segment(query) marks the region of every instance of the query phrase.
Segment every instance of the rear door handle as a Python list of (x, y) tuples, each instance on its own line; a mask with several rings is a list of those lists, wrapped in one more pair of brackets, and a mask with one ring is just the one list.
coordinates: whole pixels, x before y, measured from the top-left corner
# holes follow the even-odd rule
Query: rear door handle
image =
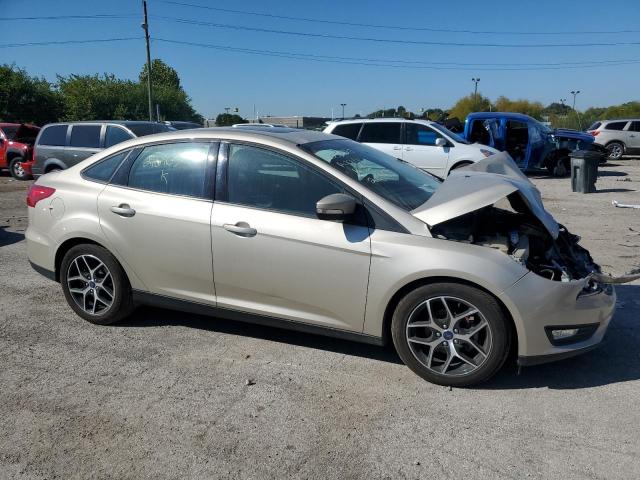
[(257, 233), (257, 229), (250, 227), (249, 223), (243, 222), (238, 222), (235, 224), (224, 224), (223, 227), (226, 230), (239, 236), (246, 237), (254, 237)]
[(405, 151), (411, 151), (414, 149), (411, 147), (405, 147)]
[(121, 204), (117, 206), (112, 206), (111, 209), (112, 212), (123, 217), (132, 217), (135, 215), (136, 211), (133, 209), (127, 204)]
[(393, 150), (400, 150), (403, 149), (399, 146), (395, 146), (394, 145)]

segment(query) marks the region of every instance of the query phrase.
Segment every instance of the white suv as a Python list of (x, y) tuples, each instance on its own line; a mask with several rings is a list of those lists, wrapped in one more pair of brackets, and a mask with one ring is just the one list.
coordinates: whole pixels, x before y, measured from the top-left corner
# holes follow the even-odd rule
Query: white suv
[(494, 149), (484, 145), (471, 143), (437, 123), (424, 120), (413, 120), (394, 118), (381, 118), (379, 119), (360, 119), (331, 122), (323, 132), (342, 136), (368, 145), (414, 165), (439, 177), (444, 178), (454, 169), (477, 162), (498, 152)]
[(597, 121), (587, 129), (587, 132), (594, 136), (595, 142), (605, 147), (608, 152), (608, 158), (611, 160), (618, 160), (625, 154), (635, 154), (640, 153), (640, 119), (621, 119), (617, 120), (609, 120)]

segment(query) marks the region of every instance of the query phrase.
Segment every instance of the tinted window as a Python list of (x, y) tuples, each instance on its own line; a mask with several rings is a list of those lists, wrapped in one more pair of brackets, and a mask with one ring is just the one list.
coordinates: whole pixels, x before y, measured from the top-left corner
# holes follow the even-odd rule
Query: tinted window
[(105, 148), (109, 147), (133, 138), (127, 131), (122, 128), (118, 127), (111, 126), (107, 126), (105, 138)]
[(352, 123), (348, 124), (342, 124), (335, 127), (331, 133), (337, 135), (354, 140), (356, 140), (359, 132), (362, 125), (361, 123)]
[(5, 126), (1, 128), (5, 136), (8, 140), (14, 140), (17, 132), (18, 130), (18, 126)]
[(318, 173), (287, 157), (264, 149), (241, 145), (232, 145), (229, 152), (228, 175), (228, 202), (237, 204), (315, 217), (316, 209), (316, 202), (326, 195), (343, 192), (340, 188)]
[(128, 186), (134, 188), (162, 193), (184, 195), (195, 197), (204, 197), (205, 191), (205, 177), (209, 145), (196, 143), (181, 143), (177, 144), (158, 145), (147, 147), (142, 151), (133, 164), (129, 173)]
[(430, 128), (426, 126), (413, 123), (406, 123), (405, 127), (406, 131), (406, 144), (417, 145), (435, 146), (435, 142), (437, 138), (442, 138), (442, 136)]
[(603, 127), (607, 130), (623, 130), (627, 123), (626, 121), (624, 122), (615, 122), (609, 123)]
[(138, 137), (164, 132), (174, 131), (174, 128), (164, 124), (155, 123), (151, 123), (130, 124), (126, 124), (126, 127), (134, 133)]
[(108, 182), (117, 168), (130, 152), (129, 150), (125, 151), (109, 157), (91, 166), (83, 171), (83, 175), (88, 178), (102, 182)]
[(629, 128), (630, 131), (640, 132), (640, 121), (636, 121), (632, 122)]
[(369, 189), (391, 202), (406, 210), (413, 210), (427, 201), (433, 194), (439, 186), (441, 182), (416, 167), (370, 147), (348, 140), (329, 140), (305, 144), (300, 147), (326, 162), (336, 169), (353, 178)]
[(401, 122), (389, 122), (387, 123), (365, 123), (360, 136), (359, 141), (365, 143), (400, 143)]
[(74, 125), (71, 132), (70, 147), (100, 148), (100, 137), (101, 125)]
[(40, 137), (39, 142), (40, 145), (57, 146), (64, 146), (66, 142), (67, 125), (52, 125), (54, 126), (45, 127)]
[(594, 123), (586, 130), (595, 130), (600, 127), (601, 123), (601, 122), (598, 121)]

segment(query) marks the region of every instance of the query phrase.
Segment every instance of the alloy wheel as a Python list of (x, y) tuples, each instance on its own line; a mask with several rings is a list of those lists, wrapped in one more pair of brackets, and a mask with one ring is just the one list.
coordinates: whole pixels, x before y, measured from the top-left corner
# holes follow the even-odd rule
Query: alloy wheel
[(13, 172), (15, 177), (22, 178), (25, 174), (25, 172), (20, 162), (15, 162), (13, 168)]
[(410, 350), (416, 359), (426, 368), (440, 375), (459, 376), (470, 374), (482, 366), (489, 356), (492, 346), (492, 333), (490, 325), (479, 309), (469, 302), (456, 297), (446, 296), (439, 296), (422, 301), (410, 314), (406, 326), (406, 336)]
[(100, 259), (93, 255), (81, 255), (73, 259), (68, 267), (67, 276), (67, 287), (75, 303), (85, 312), (92, 315), (101, 315), (111, 308), (115, 295), (115, 287), (112, 275), (108, 268)]
[(619, 159), (622, 155), (623, 153), (623, 149), (621, 145), (616, 143), (615, 144), (609, 145), (607, 149), (609, 153), (609, 158), (615, 160)]

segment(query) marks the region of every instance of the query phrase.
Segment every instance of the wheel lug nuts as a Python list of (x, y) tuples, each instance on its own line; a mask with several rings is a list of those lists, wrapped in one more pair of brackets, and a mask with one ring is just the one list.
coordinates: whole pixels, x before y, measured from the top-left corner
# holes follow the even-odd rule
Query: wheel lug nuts
[(458, 330), (456, 329), (454, 329), (454, 333), (457, 334), (458, 332)]
[(444, 347), (445, 346), (448, 346), (448, 342), (444, 341), (446, 342), (443, 342)]
[(437, 334), (436, 332), (436, 336), (439, 337), (442, 335), (438, 332)]
[(449, 327), (446, 325), (444, 325), (443, 328), (446, 329)]

